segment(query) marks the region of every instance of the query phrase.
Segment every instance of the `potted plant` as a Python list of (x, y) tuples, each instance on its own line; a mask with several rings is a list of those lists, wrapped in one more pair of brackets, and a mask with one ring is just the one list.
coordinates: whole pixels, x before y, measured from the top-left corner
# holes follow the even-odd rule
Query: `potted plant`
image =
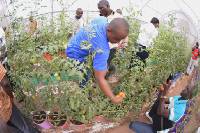
[(44, 129), (48, 129), (52, 128), (52, 125), (48, 122), (47, 117), (47, 113), (44, 111), (34, 111), (33, 113), (32, 111), (32, 116), (33, 122), (41, 128)]
[(63, 126), (66, 122), (67, 121), (67, 117), (66, 114), (62, 113), (54, 112), (50, 112), (48, 115), (48, 119), (51, 124), (55, 127)]

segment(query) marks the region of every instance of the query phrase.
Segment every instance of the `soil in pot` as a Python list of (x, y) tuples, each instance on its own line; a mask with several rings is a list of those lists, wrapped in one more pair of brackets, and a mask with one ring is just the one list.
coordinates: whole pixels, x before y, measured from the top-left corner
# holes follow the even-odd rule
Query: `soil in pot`
[(67, 120), (67, 116), (63, 113), (59, 114), (58, 112), (51, 112), (48, 116), (49, 122), (54, 126), (60, 126), (64, 125)]
[(40, 124), (46, 120), (46, 116), (47, 116), (45, 111), (37, 111), (33, 113), (32, 116), (33, 120), (36, 124)]

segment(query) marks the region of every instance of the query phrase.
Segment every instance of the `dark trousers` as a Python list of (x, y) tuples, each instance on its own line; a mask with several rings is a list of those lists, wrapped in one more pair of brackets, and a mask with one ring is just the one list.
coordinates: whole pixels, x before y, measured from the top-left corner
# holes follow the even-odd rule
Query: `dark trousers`
[(79, 72), (83, 75), (83, 79), (81, 79), (81, 81), (79, 83), (79, 87), (81, 88), (85, 88), (88, 82), (92, 75), (92, 73), (90, 69), (84, 64), (87, 62), (79, 62), (78, 60), (71, 58), (68, 57), (67, 59), (72, 65), (71, 69), (75, 68), (77, 72)]
[(135, 53), (133, 50), (132, 55), (130, 63), (129, 68), (133, 68), (137, 66), (141, 66), (143, 69), (146, 65), (146, 60), (149, 56), (149, 53), (146, 49), (146, 47), (139, 44), (135, 44), (138, 46), (136, 46), (138, 50), (139, 51)]
[(158, 98), (153, 105), (149, 113), (149, 116), (152, 118), (153, 122), (153, 130), (155, 131), (159, 131), (171, 128), (172, 127), (173, 127), (174, 122), (170, 120), (169, 119), (159, 115), (157, 115), (157, 110), (159, 106), (159, 98)]
[(90, 70), (87, 68), (86, 67), (86, 72), (85, 74), (83, 70), (79, 70), (83, 73), (83, 78), (79, 84), (80, 89), (81, 88), (85, 88), (87, 84), (91, 77), (91, 73), (92, 74)]
[(130, 129), (137, 133), (157, 133), (153, 131), (153, 129), (152, 124), (142, 123), (144, 122), (134, 121), (136, 122), (131, 122), (129, 126)]
[(116, 49), (114, 48), (110, 50), (110, 52), (109, 57), (107, 62), (108, 66), (108, 73), (106, 74), (106, 78), (107, 78), (112, 74), (114, 73), (116, 69), (115, 70), (115, 66), (112, 64), (112, 60), (116, 57)]

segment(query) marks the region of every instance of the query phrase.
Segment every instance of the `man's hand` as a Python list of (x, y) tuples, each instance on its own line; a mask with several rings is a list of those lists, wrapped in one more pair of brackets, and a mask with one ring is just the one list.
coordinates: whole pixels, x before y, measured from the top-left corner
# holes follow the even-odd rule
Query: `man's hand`
[(113, 96), (115, 97), (111, 98), (111, 102), (115, 104), (119, 104), (123, 101), (123, 97), (121, 97), (117, 95), (118, 96)]
[(128, 47), (128, 35), (127, 37), (123, 39), (118, 43), (118, 47), (116, 48), (120, 49), (125, 48), (127, 45)]

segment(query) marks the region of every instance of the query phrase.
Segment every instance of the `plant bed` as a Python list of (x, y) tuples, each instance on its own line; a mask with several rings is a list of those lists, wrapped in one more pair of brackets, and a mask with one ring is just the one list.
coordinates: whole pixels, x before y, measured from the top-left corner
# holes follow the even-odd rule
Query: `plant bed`
[[(67, 19), (65, 15), (61, 14), (62, 18), (59, 22), (67, 25), (55, 26), (53, 22), (49, 25), (43, 27), (35, 39), (34, 36), (27, 39), (27, 35), (22, 31), (20, 38), (17, 38), (17, 41), (9, 40), (8, 43), (9, 47), (8, 61), (11, 68), (9, 72), (14, 82), (28, 94), (24, 99), (25, 103), (24, 108), (29, 115), (32, 110), (37, 110), (40, 105), (40, 109), (51, 110), (55, 105), (59, 108), (58, 112), (67, 112), (67, 118), (79, 121), (85, 124), (90, 123), (95, 116), (103, 115), (103, 117), (113, 121), (118, 121), (126, 116), (130, 112), (139, 113), (146, 98), (152, 99), (151, 92), (155, 90), (155, 86), (159, 86), (170, 74), (176, 71), (183, 71), (187, 63), (188, 55), (186, 54), (187, 48), (185, 38), (178, 33), (173, 32), (171, 27), (161, 26), (158, 38), (154, 42), (154, 47), (150, 51), (150, 56), (146, 63), (146, 67), (143, 69), (139, 66), (129, 69), (129, 64), (133, 54), (136, 50), (133, 44), (135, 44), (138, 34), (139, 28), (139, 23), (135, 20), (128, 18), (130, 26), (129, 46), (127, 46), (123, 55), (119, 51), (113, 61), (117, 68), (116, 73), (120, 75), (120, 83), (113, 86), (113, 90), (116, 95), (120, 92), (124, 92), (126, 96), (120, 105), (113, 105), (110, 101), (102, 92), (99, 87), (93, 88), (93, 81), (95, 81), (93, 75), (84, 90), (79, 88), (79, 83), (83, 77), (83, 74), (79, 71), (87, 72), (82, 68), (86, 67), (92, 71), (92, 61), (91, 63), (92, 56), (88, 58), (88, 62), (85, 64), (81, 64), (77, 62), (73, 62), (70, 60), (60, 56), (62, 52), (62, 56), (65, 53), (62, 50), (66, 48), (67, 41), (65, 37), (69, 34), (65, 31), (71, 27), (65, 23)], [(64, 123), (64, 121), (56, 120), (52, 115), (51, 120), (58, 124), (59, 122)], [(16, 97), (19, 97), (20, 93), (16, 87)], [(41, 84), (45, 86), (38, 90), (37, 86)], [(33, 64), (39, 64), (41, 65), (38, 67), (33, 67)], [(41, 50), (36, 50), (37, 47), (41, 47)], [(16, 29), (17, 32), (20, 29)], [(79, 70), (76, 69), (77, 66)]]

